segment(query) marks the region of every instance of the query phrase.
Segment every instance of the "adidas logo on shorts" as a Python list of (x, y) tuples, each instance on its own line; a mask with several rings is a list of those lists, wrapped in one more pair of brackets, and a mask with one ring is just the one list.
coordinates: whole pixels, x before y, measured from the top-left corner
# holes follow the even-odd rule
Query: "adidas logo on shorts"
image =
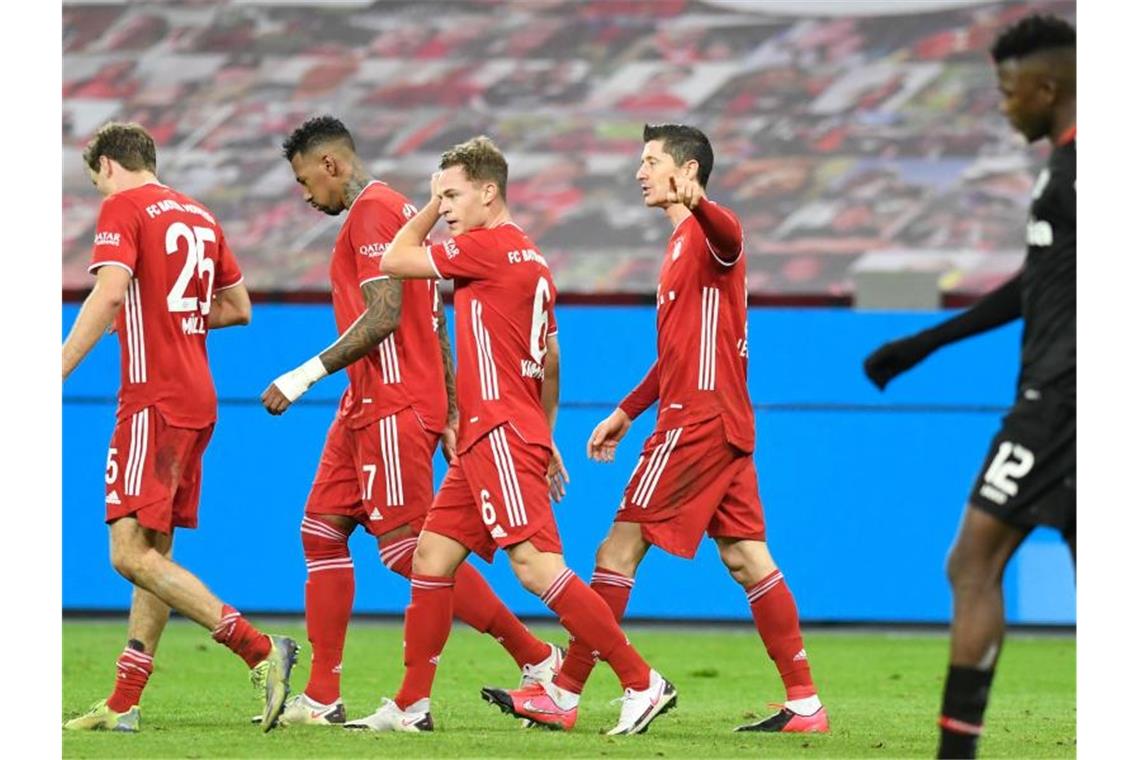
[(113, 505), (120, 505), (121, 501), (116, 491), (113, 490), (106, 496), (105, 503)]
[(496, 539), (505, 538), (507, 534), (500, 524), (496, 524), (491, 532), (491, 537)]

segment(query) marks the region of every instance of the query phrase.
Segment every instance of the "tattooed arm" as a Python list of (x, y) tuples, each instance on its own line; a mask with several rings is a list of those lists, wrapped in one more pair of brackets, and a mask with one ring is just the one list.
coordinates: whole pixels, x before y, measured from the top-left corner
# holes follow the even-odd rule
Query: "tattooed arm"
[(297, 368), (276, 378), (261, 396), (262, 403), (270, 414), (281, 414), (314, 383), (330, 373), (337, 372), (372, 351), (396, 329), (399, 323), (402, 304), (402, 283), (396, 279), (372, 280), (361, 286), (367, 306), (365, 312), (329, 347)]
[(437, 334), (441, 351), (448, 407), (447, 416), (447, 424), (442, 437), (442, 446), (445, 457), (449, 463), (454, 463), (457, 458), (456, 453), (458, 419), (459, 421), (455, 381), (454, 359), (447, 327), (445, 311), (441, 303), (437, 315)]

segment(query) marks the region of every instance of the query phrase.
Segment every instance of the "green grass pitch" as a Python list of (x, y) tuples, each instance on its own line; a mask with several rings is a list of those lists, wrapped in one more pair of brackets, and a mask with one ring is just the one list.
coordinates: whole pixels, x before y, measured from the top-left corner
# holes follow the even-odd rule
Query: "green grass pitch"
[[(576, 729), (568, 734), (524, 729), (478, 697), (481, 685), (514, 686), (519, 676), (513, 663), (495, 642), (457, 624), (442, 657), (433, 697), (434, 735), (369, 734), (322, 727), (281, 728), (265, 735), (247, 720), (260, 709), (241, 661), (210, 640), (208, 633), (184, 621), (172, 621), (160, 646), (154, 673), (142, 701), (142, 731), (136, 735), (102, 733), (64, 734), (63, 757), (157, 758), (288, 757), (680, 757), (933, 757), (936, 741), (936, 721), (947, 654), (946, 636), (917, 634), (810, 632), (805, 637), (815, 677), (831, 718), (831, 735), (733, 734), (730, 729), (748, 718), (769, 713), (766, 703), (782, 700), (781, 684), (755, 633), (745, 629), (630, 628), (630, 635), (643, 654), (679, 687), (679, 705), (642, 736), (610, 738), (598, 734), (615, 723), (619, 708), (609, 702), (621, 692), (611, 672), (602, 665), (586, 688)], [(981, 752), (986, 757), (1075, 757), (1075, 642), (1071, 636), (1009, 636), (993, 687)], [(125, 623), (65, 621), (63, 628), (63, 719), (76, 715), (110, 692), (115, 660), (125, 641)], [(390, 624), (358, 622), (350, 628), (344, 660), (343, 692), (350, 720), (370, 712), (397, 688), (401, 672), (401, 628)], [(302, 623), (271, 621), (262, 629), (291, 635), (304, 645), (292, 682), (297, 692), (307, 681), (309, 654)], [(565, 634), (554, 627), (536, 627), (542, 637), (565, 644)]]

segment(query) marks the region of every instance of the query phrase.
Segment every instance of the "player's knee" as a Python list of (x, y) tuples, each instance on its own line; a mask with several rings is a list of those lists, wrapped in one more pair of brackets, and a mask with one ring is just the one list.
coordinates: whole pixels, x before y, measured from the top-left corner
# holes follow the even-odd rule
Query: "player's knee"
[(412, 574), (442, 577), (454, 575), (459, 563), (453, 562), (451, 557), (441, 550), (430, 541), (426, 541), (421, 538), (412, 555)]
[(638, 547), (631, 545), (627, 542), (616, 539), (611, 536), (603, 541), (596, 553), (595, 559), (596, 565), (629, 577), (634, 576), (643, 553), (638, 551)]
[(948, 580), (956, 593), (963, 593), (975, 589), (982, 589), (996, 584), (1000, 584), (1001, 576), (1000, 568), (995, 567), (993, 563), (973, 552), (969, 551), (960, 544), (955, 544), (948, 557), (945, 568)]
[(304, 556), (307, 562), (344, 558), (349, 556), (347, 541), (348, 537), (326, 523), (309, 518), (305, 518), (301, 525), (301, 539)]
[(111, 549), (111, 563), (115, 571), (127, 580), (133, 583), (139, 574), (141, 554), (135, 547), (112, 544)]
[(531, 593), (540, 596), (545, 593), (549, 585), (538, 571), (532, 566), (525, 563), (513, 565), (516, 576), (523, 587)]

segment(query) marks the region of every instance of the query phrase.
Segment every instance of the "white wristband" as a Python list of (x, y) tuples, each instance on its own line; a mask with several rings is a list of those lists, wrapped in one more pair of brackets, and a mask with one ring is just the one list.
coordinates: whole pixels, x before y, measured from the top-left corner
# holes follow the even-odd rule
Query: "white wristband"
[(319, 357), (313, 357), (298, 367), (282, 375), (272, 382), (291, 403), (301, 396), (316, 382), (327, 375), (327, 371)]

